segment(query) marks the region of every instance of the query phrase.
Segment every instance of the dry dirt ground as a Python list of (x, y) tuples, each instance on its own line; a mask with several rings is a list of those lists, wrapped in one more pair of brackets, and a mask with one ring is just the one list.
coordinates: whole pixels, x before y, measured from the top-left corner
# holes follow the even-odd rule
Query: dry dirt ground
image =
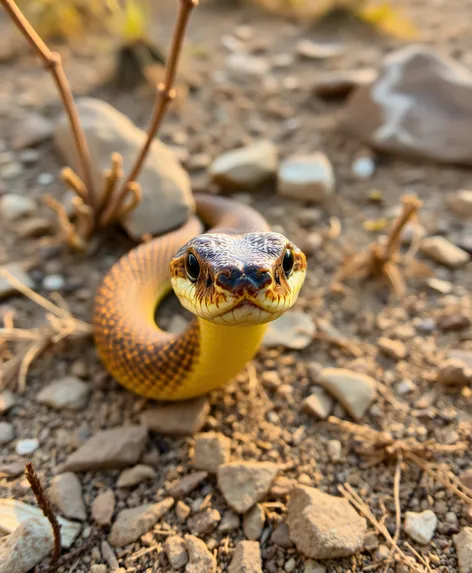
[[(405, 192), (415, 192), (424, 202), (419, 221), (431, 232), (445, 233), (452, 239), (465, 231), (465, 225), (444, 207), (447, 196), (457, 190), (472, 187), (471, 170), (383, 157), (371, 181), (356, 181), (349, 164), (361, 145), (337, 130), (338, 102), (322, 102), (309, 89), (318, 70), (378, 65), (385, 53), (402, 44), (400, 40), (376, 36), (359, 25), (334, 23), (312, 28), (287, 22), (245, 6), (235, 7), (209, 2), (198, 8), (192, 17), (185, 57), (185, 69), (199, 85), (184, 102), (180, 114), (170, 113), (161, 134), (166, 143), (186, 140), (191, 175), (197, 189), (202, 186), (202, 171), (192, 167), (192, 157), (203, 153), (211, 158), (260, 134), (275, 141), (282, 156), (323, 149), (334, 165), (337, 182), (335, 198), (321, 206), (309, 230), (327, 234), (332, 216), (340, 220), (341, 235), (326, 239), (308, 261), (308, 276), (297, 307), (317, 320), (322, 319), (357, 344), (359, 355), (319, 339), (302, 351), (262, 349), (254, 363), (260, 381), (255, 389), (243, 372), (234, 383), (210, 396), (211, 415), (205, 429), (217, 430), (231, 438), (234, 458), (282, 462), (285, 476), (306, 481), (336, 496), (338, 484), (351, 483), (380, 519), (382, 502), (386, 506), (388, 529), (393, 533), (395, 524), (392, 491), (395, 465), (384, 463), (369, 469), (360, 469), (361, 459), (352, 451), (353, 441), (326, 422), (317, 421), (302, 411), (301, 405), (313, 385), (307, 370), (308, 363), (349, 368), (373, 375), (382, 390), (361, 423), (390, 431), (397, 437), (431, 438), (448, 444), (471, 439), (471, 390), (444, 392), (435, 381), (437, 368), (448, 349), (472, 350), (471, 329), (444, 331), (435, 326), (427, 333), (420, 327), (451, 312), (470, 313), (471, 264), (455, 272), (430, 263), (433, 275), (453, 283), (452, 292), (446, 295), (431, 290), (420, 280), (410, 280), (408, 293), (400, 305), (383, 284), (349, 284), (343, 288), (331, 289), (333, 277), (345, 255), (366, 246), (377, 234), (363, 229), (363, 222), (387, 216)], [(45, 485), (58, 465), (84, 436), (98, 430), (137, 421), (146, 401), (127, 392), (107, 376), (90, 341), (64, 343), (43, 355), (32, 367), (25, 391), (5, 420), (13, 424), (17, 439), (37, 437), (41, 444), (31, 458)], [(95, 287), (110, 265), (133, 245), (124, 235), (114, 231), (103, 238), (93, 253), (80, 255), (52, 245), (48, 239), (22, 239), (15, 224), (1, 224), (0, 262), (40, 260), (31, 273), (39, 293), (48, 294), (41, 286), (44, 275), (61, 274), (66, 281), (61, 293), (75, 316), (89, 320)], [(334, 63), (299, 62), (274, 73), (279, 78), (295, 77), (272, 95), (257, 81), (238, 84), (219, 84), (213, 80), (226, 64), (220, 36), (231, 33), (239, 25), (249, 25), (262, 56), (292, 52), (299, 37), (339, 40), (349, 47), (345, 56)], [(404, 468), (400, 497), (402, 512), (432, 509), (439, 519), (437, 534), (425, 551), (433, 556), (432, 569), (453, 572), (458, 568), (452, 535), (467, 524), (465, 503), (410, 464)], [(36, 110), (56, 118), (60, 110), (53, 83), (27, 50), (15, 60), (0, 63), (0, 140), (6, 144), (25, 112)], [(411, 0), (402, 2), (426, 42), (472, 66), (472, 38), (468, 23), (472, 2)], [(105, 98), (144, 128), (154, 99), (150, 88), (118, 93), (100, 85), (110, 59), (95, 51), (92, 41), (72, 50), (64, 48), (66, 71), (75, 92)], [(193, 439), (152, 434), (148, 448), (160, 451), (156, 480), (124, 493), (117, 491), (118, 508), (152, 501), (168, 482), (191, 471), (190, 456)], [(38, 200), (38, 216), (53, 220), (51, 212), (39, 200), (46, 191), (59, 198), (64, 190), (57, 174), (62, 164), (50, 141), (38, 146), (39, 158), (11, 181), (0, 181), (0, 190), (26, 194)], [(308, 230), (300, 225), (306, 206), (278, 197), (272, 183), (250, 194), (251, 204), (302, 247)], [(35, 402), (35, 396), (47, 382), (73, 373), (90, 382), (93, 389), (88, 407), (79, 413), (56, 412)], [(160, 545), (166, 537), (155, 533), (156, 548), (139, 558), (140, 541), (116, 553), (120, 564), (127, 572), (170, 571)], [(295, 573), (304, 571), (304, 558), (294, 550), (278, 547), (266, 538), (262, 545), (264, 571), (281, 571), (292, 556), (296, 559)], [(32, 302), (18, 296), (2, 302), (1, 312), (14, 308), (17, 325), (27, 327), (43, 320), (43, 312)], [(80, 475), (87, 507), (101, 490), (115, 487), (118, 470)], [(211, 533), (221, 571), (225, 571), (235, 543), (244, 537), (241, 527), (229, 534)], [(35, 505), (34, 498), (22, 476), (12, 479), (0, 478), (0, 497), (12, 497)], [(326, 563), (328, 572), (365, 571), (376, 561), (366, 550), (355, 557)], [(98, 530), (90, 520), (83, 536), (98, 531), (98, 540), (76, 561), (76, 573), (88, 571), (107, 532)], [(409, 354), (399, 361), (379, 353), (377, 343), (380, 336), (404, 340)], [(212, 505), (223, 513), (227, 507), (213, 479), (188, 495), (187, 503), (211, 493)], [(174, 17), (172, 2), (166, 2), (152, 35), (168, 42)], [(442, 457), (456, 475), (471, 465), (468, 452)], [(283, 384), (278, 389), (260, 385), (263, 372), (276, 369)], [(336, 438), (342, 442), (341, 460), (329, 461), (326, 444)], [(15, 440), (1, 449), (1, 462), (16, 461)], [(187, 530), (169, 513), (167, 524), (182, 536)], [(411, 380), (411, 392), (400, 396), (395, 388), (402, 380)], [(271, 507), (267, 526), (277, 521), (284, 508)], [(381, 202), (368, 201), (373, 189), (381, 191)], [(38, 183), (43, 173), (53, 175), (51, 184)], [(174, 303), (163, 312), (168, 317), (179, 308)]]

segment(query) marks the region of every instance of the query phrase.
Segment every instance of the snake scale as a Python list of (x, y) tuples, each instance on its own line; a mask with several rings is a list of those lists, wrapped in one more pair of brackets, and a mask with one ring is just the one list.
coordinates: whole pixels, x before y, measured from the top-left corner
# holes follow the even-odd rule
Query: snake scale
[[(117, 261), (105, 276), (96, 294), (93, 315), (94, 335), (98, 353), (106, 368), (117, 381), (132, 392), (157, 400), (180, 400), (204, 394), (230, 381), (256, 353), (269, 322), (276, 319), (295, 303), (306, 274), (306, 259), (302, 251), (281, 234), (272, 232), (264, 218), (252, 208), (230, 199), (200, 194), (195, 196), (197, 214), (180, 228), (136, 247)], [(172, 288), (182, 305), (194, 314), (195, 318), (183, 332), (176, 334), (165, 332), (156, 325), (155, 314), (158, 306)]]

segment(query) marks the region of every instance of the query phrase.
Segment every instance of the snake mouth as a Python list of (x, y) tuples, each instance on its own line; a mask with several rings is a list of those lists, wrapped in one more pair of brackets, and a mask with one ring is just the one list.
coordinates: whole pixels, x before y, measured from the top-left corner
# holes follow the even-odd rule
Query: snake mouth
[(214, 323), (221, 324), (239, 326), (263, 324), (275, 320), (280, 314), (264, 307), (248, 299), (241, 301), (217, 315), (212, 316), (209, 320)]

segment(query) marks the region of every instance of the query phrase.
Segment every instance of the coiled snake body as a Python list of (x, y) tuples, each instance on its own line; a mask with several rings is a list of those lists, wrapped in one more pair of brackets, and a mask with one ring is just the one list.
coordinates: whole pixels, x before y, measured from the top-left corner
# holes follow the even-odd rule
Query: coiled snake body
[[(306, 273), (306, 260), (304, 254), (282, 235), (270, 232), (268, 224), (255, 210), (231, 200), (205, 195), (197, 195), (197, 215), (179, 229), (140, 245), (121, 258), (106, 275), (96, 294), (93, 320), (97, 350), (106, 367), (118, 382), (135, 393), (157, 400), (179, 400), (203, 394), (231, 380), (255, 354), (264, 335), (268, 322), (277, 318), (295, 303)], [(195, 320), (180, 334), (167, 333), (156, 326), (155, 309), (172, 287), (182, 305), (196, 315)], [(201, 219), (209, 229), (204, 234)]]

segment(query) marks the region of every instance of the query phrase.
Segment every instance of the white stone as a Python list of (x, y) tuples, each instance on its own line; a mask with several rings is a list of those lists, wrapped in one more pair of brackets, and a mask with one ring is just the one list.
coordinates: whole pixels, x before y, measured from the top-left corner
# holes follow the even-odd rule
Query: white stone
[(451, 268), (457, 268), (465, 265), (469, 261), (469, 257), (468, 253), (453, 244), (445, 238), (441, 236), (433, 236), (422, 239), (420, 246), (420, 251), (426, 256), (436, 262)]
[(362, 180), (366, 180), (370, 179), (374, 175), (376, 166), (374, 161), (372, 157), (366, 156), (360, 156), (353, 161), (352, 166), (352, 170), (354, 174), (357, 178)]
[(310, 201), (316, 203), (320, 203), (326, 200), (329, 196), (333, 194), (335, 187), (335, 178), (333, 168), (327, 156), (323, 152), (318, 152), (310, 155), (296, 156), (292, 156), (283, 161), (280, 166), (278, 173), (277, 191), (282, 196), (303, 201)]
[(431, 540), (434, 534), (437, 524), (437, 518), (434, 512), (430, 510), (426, 510), (420, 513), (412, 512), (406, 512), (404, 526), (405, 531), (412, 539), (421, 544), (428, 544)]
[(332, 43), (333, 44), (313, 42), (307, 39), (302, 39), (297, 43), (296, 50), (298, 55), (310, 59), (319, 59), (321, 60), (328, 59), (340, 56), (345, 53), (345, 48), (344, 45)]
[(17, 454), (21, 456), (31, 455), (33, 453), (38, 449), (39, 445), (39, 441), (34, 438), (26, 439), (18, 440), (16, 444), (16, 448), (15, 449)]
[(453, 536), (453, 540), (455, 545), (458, 558), (459, 569), (459, 573), (472, 573), (472, 527), (464, 527), (461, 532)]
[(71, 376), (54, 381), (40, 391), (37, 395), (36, 400), (40, 403), (46, 404), (57, 409), (64, 409), (79, 410), (84, 408), (87, 403), (90, 390), (89, 386), (84, 382), (78, 378)]
[(35, 201), (29, 197), (12, 193), (7, 193), (0, 197), (0, 213), (3, 218), (10, 221), (14, 221), (32, 213), (33, 213), (36, 207)]
[(31, 519), (27, 522), (23, 523), (12, 533), (0, 539), (0, 573), (27, 573), (48, 555), (52, 550), (54, 543), (51, 529), (45, 530), (40, 521), (36, 519)]
[(15, 433), (14, 428), (12, 424), (6, 422), (0, 421), (0, 445), (4, 445), (10, 442), (14, 439), (15, 435)]
[(231, 71), (233, 75), (240, 76), (259, 77), (268, 74), (271, 66), (267, 60), (257, 56), (253, 56), (249, 54), (239, 52), (235, 52), (228, 56), (226, 62), (227, 68)]
[(63, 276), (58, 274), (54, 274), (52, 275), (48, 275), (44, 277), (42, 285), (45, 290), (52, 291), (56, 291), (60, 290), (65, 286), (66, 282)]
[(300, 350), (308, 347), (312, 341), (316, 331), (316, 327), (314, 322), (310, 316), (303, 312), (294, 310), (290, 310), (276, 320), (270, 323), (263, 340), (263, 345), (270, 347), (283, 346), (287, 348)]

